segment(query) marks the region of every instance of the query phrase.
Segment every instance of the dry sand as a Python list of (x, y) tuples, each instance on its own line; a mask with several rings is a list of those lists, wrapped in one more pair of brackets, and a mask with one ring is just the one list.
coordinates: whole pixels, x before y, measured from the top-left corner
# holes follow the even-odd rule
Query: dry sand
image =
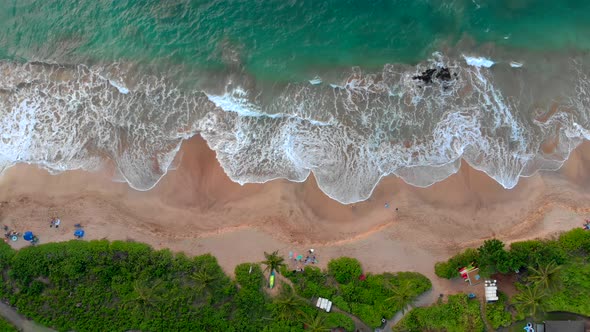
[[(216, 256), (224, 269), (231, 274), (235, 265), (244, 262), (261, 261), (264, 251), (278, 250), (287, 257), (289, 250), (300, 254), (310, 248), (316, 249), (322, 267), (331, 258), (345, 255), (358, 258), (368, 272), (399, 271), (418, 271), (433, 279), (435, 290), (423, 300), (428, 303), (439, 294), (467, 288), (460, 282), (441, 280), (434, 276), (433, 264), (466, 247), (476, 246), (492, 236), (507, 242), (523, 239), (549, 236), (557, 232), (581, 226), (583, 220), (590, 212), (590, 191), (587, 186), (590, 181), (590, 143), (585, 143), (575, 151), (561, 171), (543, 173), (522, 180), (514, 190), (506, 190), (484, 174), (464, 165), (459, 172), (442, 182), (425, 189), (412, 187), (397, 178), (390, 177), (383, 180), (368, 201), (351, 205), (342, 205), (325, 196), (312, 178), (302, 184), (279, 180), (264, 184), (252, 184), (241, 186), (230, 181), (203, 140), (197, 137), (185, 143), (179, 155), (178, 168), (172, 171), (151, 191), (138, 193), (125, 184), (113, 182), (113, 166), (107, 166), (103, 172), (72, 171), (53, 176), (35, 166), (21, 165), (9, 169), (0, 179), (0, 223), (21, 231), (30, 230), (38, 234), (41, 242), (69, 240), (73, 238), (74, 224), (81, 223), (86, 231), (86, 239), (132, 240), (149, 243), (155, 247), (195, 254), (210, 252)], [(63, 220), (59, 229), (49, 228), (49, 221), (54, 214)], [(13, 244), (17, 247), (27, 244), (22, 240)]]

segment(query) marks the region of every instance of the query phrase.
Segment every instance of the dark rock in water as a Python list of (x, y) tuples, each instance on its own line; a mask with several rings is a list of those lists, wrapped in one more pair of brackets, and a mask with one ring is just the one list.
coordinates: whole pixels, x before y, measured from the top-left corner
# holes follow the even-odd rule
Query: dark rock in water
[(443, 81), (449, 81), (452, 79), (451, 74), (449, 69), (445, 67), (442, 68), (437, 71), (436, 75), (436, 79), (437, 78)]
[[(433, 82), (433, 79), (437, 79), (443, 81), (448, 81), (452, 80), (452, 76), (449, 68), (445, 67), (435, 68), (428, 69), (420, 74), (412, 77), (415, 80), (420, 80), (428, 84)], [(457, 77), (457, 73), (454, 73), (454, 76)]]
[(415, 80), (421, 80), (425, 82), (426, 83), (431, 83), (432, 81), (433, 76), (436, 72), (436, 69), (428, 69), (425, 71), (421, 73), (423, 74), (419, 75), (418, 75), (411, 77)]

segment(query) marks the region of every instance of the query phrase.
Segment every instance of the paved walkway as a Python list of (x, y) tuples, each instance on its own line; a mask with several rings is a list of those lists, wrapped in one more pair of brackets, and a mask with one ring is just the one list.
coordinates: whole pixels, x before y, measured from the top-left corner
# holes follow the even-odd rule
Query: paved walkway
[(28, 332), (54, 332), (56, 331), (42, 326), (32, 321), (25, 318), (21, 315), (14, 309), (8, 305), (0, 301), (0, 315), (7, 321), (14, 325), (19, 331)]

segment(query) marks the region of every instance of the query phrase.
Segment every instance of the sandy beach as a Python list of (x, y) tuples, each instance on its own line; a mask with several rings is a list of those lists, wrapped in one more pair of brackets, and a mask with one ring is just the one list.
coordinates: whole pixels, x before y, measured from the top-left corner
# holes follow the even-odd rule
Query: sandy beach
[[(21, 165), (9, 169), (0, 180), (0, 223), (22, 232), (29, 229), (39, 236), (41, 243), (73, 239), (74, 224), (81, 223), (86, 231), (85, 239), (133, 240), (193, 255), (210, 252), (217, 257), (222, 267), (231, 274), (236, 264), (262, 260), (264, 251), (278, 250), (287, 257), (289, 252), (304, 252), (310, 248), (316, 249), (320, 265), (324, 266), (331, 258), (344, 255), (358, 258), (368, 272), (399, 271), (417, 271), (431, 278), (434, 284), (433, 296), (455, 290), (463, 285), (435, 278), (433, 264), (466, 247), (477, 246), (486, 239), (495, 237), (507, 242), (524, 239), (548, 236), (580, 226), (584, 218), (590, 214), (590, 190), (586, 189), (590, 178), (590, 143), (582, 143), (559, 172), (545, 172), (522, 180), (514, 190), (506, 190), (484, 174), (464, 164), (459, 173), (426, 189), (412, 187), (393, 177), (385, 178), (368, 201), (351, 205), (342, 205), (324, 195), (311, 177), (304, 184), (278, 180), (265, 184), (250, 184), (242, 186), (229, 180), (215, 159), (215, 155), (200, 137), (186, 141), (178, 157), (176, 169), (170, 171), (152, 191), (137, 192), (123, 183), (111, 181), (116, 176), (113, 165), (106, 165), (101, 172), (70, 171), (54, 176), (35, 166)], [(49, 228), (51, 216), (58, 216), (63, 220), (59, 229)], [(29, 244), (20, 240), (12, 244), (17, 247)]]

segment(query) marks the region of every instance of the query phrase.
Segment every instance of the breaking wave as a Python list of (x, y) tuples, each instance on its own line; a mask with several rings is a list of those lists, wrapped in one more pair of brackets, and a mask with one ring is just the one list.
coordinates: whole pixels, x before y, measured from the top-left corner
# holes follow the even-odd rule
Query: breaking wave
[(527, 61), (527, 66), (515, 70), (508, 61), (495, 63), (485, 58), (469, 57), (449, 58), (437, 53), (431, 59), (415, 66), (387, 65), (379, 72), (366, 72), (356, 67), (340, 79), (316, 79), (267, 89), (257, 85), (252, 79), (231, 73), (218, 79), (221, 87), (188, 89), (175, 83), (174, 77), (142, 75), (131, 66), (116, 64), (105, 66), (66, 66), (38, 63), (0, 62), (0, 169), (4, 170), (16, 163), (38, 164), (53, 172), (82, 168), (94, 170), (108, 157), (115, 162), (124, 180), (137, 190), (150, 190), (168, 170), (183, 141), (199, 133), (215, 151), (221, 165), (232, 180), (242, 184), (282, 178), (302, 182), (313, 172), (321, 191), (344, 204), (367, 199), (382, 176), (397, 175), (413, 186), (426, 187), (458, 171), (461, 160), (486, 173), (506, 188), (514, 188), (520, 176), (529, 176), (540, 170), (557, 170), (581, 140), (589, 138), (590, 81), (584, 58), (575, 58), (551, 67), (560, 74), (548, 81), (547, 63)]

